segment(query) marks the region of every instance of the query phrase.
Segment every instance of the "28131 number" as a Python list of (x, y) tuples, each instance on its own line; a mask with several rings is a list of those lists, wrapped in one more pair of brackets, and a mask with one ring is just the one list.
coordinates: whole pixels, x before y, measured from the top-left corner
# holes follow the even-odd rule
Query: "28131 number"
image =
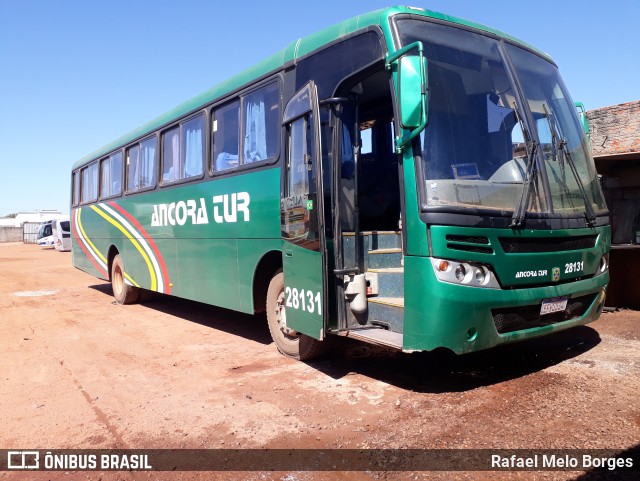
[(579, 262), (566, 263), (565, 266), (565, 271), (563, 272), (568, 273), (579, 272), (584, 270), (584, 262), (582, 261), (577, 261)]
[(322, 306), (321, 297), (319, 292), (315, 293), (309, 290), (285, 287), (285, 307), (305, 311), (312, 314), (316, 311), (318, 315), (322, 315)]

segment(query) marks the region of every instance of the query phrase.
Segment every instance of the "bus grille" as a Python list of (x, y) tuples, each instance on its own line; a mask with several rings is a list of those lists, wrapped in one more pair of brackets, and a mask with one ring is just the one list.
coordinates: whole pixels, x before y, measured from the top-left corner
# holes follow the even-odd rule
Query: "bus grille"
[(448, 234), (445, 239), (448, 241), (447, 248), (456, 250), (480, 253), (485, 254), (493, 254), (494, 250), (489, 245), (489, 239), (485, 236), (478, 236), (458, 235)]
[(492, 312), (494, 324), (498, 333), (503, 334), (521, 330), (550, 325), (579, 317), (584, 315), (593, 302), (597, 293), (569, 299), (566, 310), (540, 316), (541, 304), (517, 307), (493, 309)]
[(462, 235), (446, 234), (446, 240), (451, 241), (458, 242), (462, 242), (488, 245), (489, 243), (488, 237), (484, 236), (476, 236)]
[(597, 236), (593, 235), (577, 236), (557, 238), (508, 238), (500, 237), (499, 241), (505, 253), (509, 254), (514, 253), (541, 253), (550, 252), (571, 251), (592, 248), (595, 246)]
[(493, 249), (489, 247), (479, 246), (460, 244), (452, 244), (450, 243), (446, 245), (448, 249), (464, 251), (480, 253), (485, 254), (492, 254), (494, 253)]

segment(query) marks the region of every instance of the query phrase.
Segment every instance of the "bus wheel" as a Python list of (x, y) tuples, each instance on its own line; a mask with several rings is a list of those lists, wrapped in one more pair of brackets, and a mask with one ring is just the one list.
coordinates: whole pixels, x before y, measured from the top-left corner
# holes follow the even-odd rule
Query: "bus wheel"
[(116, 255), (113, 261), (111, 271), (111, 281), (114, 298), (118, 304), (132, 304), (138, 301), (140, 293), (140, 289), (125, 282), (124, 271), (123, 264), (120, 255)]
[(279, 270), (270, 281), (267, 294), (266, 305), (268, 326), (272, 337), (279, 351), (285, 356), (300, 360), (308, 360), (318, 356), (326, 350), (327, 343), (324, 341), (319, 341), (306, 335), (298, 333), (287, 326), (286, 321), (284, 282), (284, 276), (282, 270)]

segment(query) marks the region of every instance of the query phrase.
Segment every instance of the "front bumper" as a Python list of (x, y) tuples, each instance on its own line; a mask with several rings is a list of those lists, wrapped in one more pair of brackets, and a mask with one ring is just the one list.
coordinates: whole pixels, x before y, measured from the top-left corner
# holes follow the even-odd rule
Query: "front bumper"
[[(406, 256), (405, 261), (405, 301), (403, 350), (408, 351), (432, 350), (439, 347), (447, 348), (459, 354), (490, 348), (498, 345), (532, 338), (595, 321), (599, 316), (604, 304), (606, 286), (609, 280), (608, 272), (598, 276), (558, 285), (515, 289), (485, 289), (441, 282), (436, 279), (429, 257)], [(569, 315), (574, 317), (567, 320), (563, 318), (543, 319), (543, 324), (549, 321), (556, 321), (543, 326), (533, 321), (530, 326), (525, 323), (516, 324), (517, 329), (507, 333), (502, 325), (496, 325), (496, 313), (508, 313), (510, 308), (515, 312), (526, 310), (531, 313), (543, 300), (557, 297), (569, 297), (569, 303), (580, 298), (584, 305)]]

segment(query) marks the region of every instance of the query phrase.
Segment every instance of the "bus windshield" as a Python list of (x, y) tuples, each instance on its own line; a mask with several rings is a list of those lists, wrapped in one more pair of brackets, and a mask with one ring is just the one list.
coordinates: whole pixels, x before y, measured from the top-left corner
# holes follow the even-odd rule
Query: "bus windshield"
[[(554, 65), (531, 52), (491, 37), (461, 29), (414, 19), (400, 19), (397, 23), (400, 41), (403, 46), (418, 40), (423, 42), (428, 63), (429, 123), (420, 136), (420, 153), (427, 197), (422, 202), (428, 207), (489, 209), (503, 213), (515, 210), (523, 194), (526, 178), (532, 183), (524, 200), (527, 212), (574, 216), (583, 214), (589, 201), (593, 211), (606, 209), (588, 147), (587, 139), (580, 126), (571, 100)], [(581, 185), (586, 193), (583, 197)]]

